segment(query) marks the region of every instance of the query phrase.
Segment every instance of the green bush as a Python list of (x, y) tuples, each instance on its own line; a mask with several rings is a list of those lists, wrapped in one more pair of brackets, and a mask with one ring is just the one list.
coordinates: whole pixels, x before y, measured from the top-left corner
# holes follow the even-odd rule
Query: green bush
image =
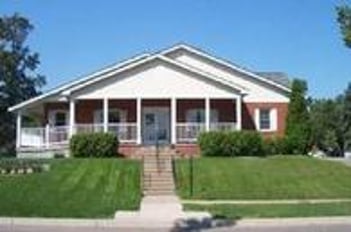
[(261, 136), (258, 132), (250, 131), (234, 131), (232, 132), (216, 131), (201, 133), (198, 139), (198, 143), (200, 147), (202, 155), (207, 156), (261, 156), (265, 155), (264, 151), (263, 140)]
[(264, 150), (266, 155), (272, 155), (287, 154), (289, 153), (287, 147), (287, 139), (284, 137), (272, 137), (274, 138), (269, 138), (264, 140)]
[(116, 156), (118, 148), (119, 143), (117, 138), (114, 134), (110, 133), (87, 133), (85, 134), (78, 134), (73, 136), (70, 140), (70, 152), (73, 157), (109, 157)]

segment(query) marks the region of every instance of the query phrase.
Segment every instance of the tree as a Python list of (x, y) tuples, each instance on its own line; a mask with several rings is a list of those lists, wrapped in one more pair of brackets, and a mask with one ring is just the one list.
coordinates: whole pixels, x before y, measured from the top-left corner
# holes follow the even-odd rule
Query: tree
[(29, 34), (33, 29), (33, 27), (29, 21), (29, 20), (17, 14), (0, 17), (0, 153), (14, 153), (15, 129), (15, 124), (14, 115), (8, 112), (8, 107), (9, 107), (39, 94), (39, 90), (45, 83), (45, 77), (35, 72), (39, 64), (39, 57), (38, 53), (32, 52), (25, 43)]
[(351, 48), (351, 9), (350, 7), (346, 5), (343, 5), (336, 8), (337, 12), (337, 20), (340, 26), (340, 27), (344, 42), (347, 47)]
[(310, 108), (311, 139), (313, 144), (330, 155), (337, 156), (344, 156), (345, 150), (350, 149), (351, 143), (351, 83), (350, 83), (344, 93), (334, 99), (318, 100), (313, 101)]
[(310, 114), (311, 136), (311, 142), (314, 146), (332, 156), (335, 156), (339, 154), (339, 150), (337, 140), (337, 132), (336, 128), (340, 127), (339, 123), (340, 119), (340, 113), (339, 115), (340, 107), (340, 103), (334, 99), (317, 99), (312, 102), (310, 106)]
[(307, 89), (307, 84), (304, 80), (296, 79), (293, 80), (291, 92), (290, 97), (290, 101), (288, 109), (288, 114), (286, 124), (286, 130), (287, 152), (294, 154), (307, 154), (310, 136), (309, 113), (307, 108), (308, 104), (308, 101), (306, 97)]

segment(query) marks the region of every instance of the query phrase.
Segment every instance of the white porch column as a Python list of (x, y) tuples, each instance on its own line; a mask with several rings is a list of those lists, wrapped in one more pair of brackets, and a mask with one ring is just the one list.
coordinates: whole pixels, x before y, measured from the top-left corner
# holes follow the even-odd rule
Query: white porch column
[(137, 136), (136, 140), (137, 144), (141, 144), (142, 142), (142, 136), (141, 123), (142, 125), (141, 120), (142, 115), (141, 112), (141, 99), (139, 96), (136, 100), (137, 102), (136, 106), (136, 110), (137, 118), (136, 116), (137, 126)]
[(75, 101), (74, 99), (70, 99), (69, 104), (69, 137), (72, 137), (75, 133)]
[(16, 148), (20, 148), (21, 144), (21, 134), (22, 118), (22, 112), (20, 111), (17, 112), (16, 123)]
[(237, 99), (236, 97), (236, 120), (237, 118), (236, 123), (236, 128), (237, 130), (241, 130), (242, 128), (242, 98), (240, 95)]
[(104, 132), (108, 132), (109, 115), (109, 108), (108, 99), (106, 96), (103, 100), (103, 130)]
[(206, 97), (205, 100), (205, 125), (206, 131), (209, 131), (210, 129), (210, 101), (209, 97)]
[(171, 144), (176, 144), (176, 138), (177, 120), (177, 102), (176, 98), (172, 98), (171, 101)]

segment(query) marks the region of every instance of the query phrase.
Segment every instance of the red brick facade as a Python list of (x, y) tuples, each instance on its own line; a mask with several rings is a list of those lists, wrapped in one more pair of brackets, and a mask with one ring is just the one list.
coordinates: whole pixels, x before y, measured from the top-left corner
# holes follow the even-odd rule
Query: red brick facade
[(265, 137), (278, 136), (283, 136), (285, 132), (285, 120), (287, 115), (288, 109), (288, 103), (244, 103), (242, 109), (242, 129), (251, 130), (256, 130), (255, 121), (254, 123), (255, 113), (255, 109), (260, 108), (273, 108), (277, 109), (277, 131), (273, 132), (262, 132), (262, 133)]
[[(254, 114), (256, 108), (273, 108), (277, 109), (277, 132), (263, 132), (264, 137), (277, 136), (283, 136), (285, 129), (285, 119), (287, 115), (288, 105), (287, 103), (242, 103), (242, 129), (249, 130), (256, 130)], [(82, 100), (76, 102), (76, 123), (80, 124), (89, 123), (94, 123), (94, 111), (103, 108), (103, 100)], [(236, 122), (236, 105), (235, 101), (229, 100), (216, 99), (211, 101), (211, 109), (216, 109), (218, 112), (218, 118), (219, 122)], [(177, 102), (177, 122), (186, 122), (186, 110), (197, 108), (205, 108), (205, 101), (201, 99), (179, 99)], [(127, 111), (127, 122), (136, 122), (136, 99), (127, 99), (125, 100), (109, 100), (109, 108), (118, 108)], [(200, 150), (196, 144), (176, 144), (175, 148), (179, 154), (184, 156), (198, 154)], [(68, 111), (68, 103), (55, 102), (57, 103), (47, 103), (44, 107), (44, 113), (46, 120), (48, 117), (48, 112), (51, 110), (55, 110), (60, 109)], [(147, 99), (142, 100), (142, 107), (147, 106), (158, 106), (170, 107), (171, 100)], [(137, 149), (139, 146), (135, 144), (122, 144), (120, 147), (119, 152), (128, 156), (135, 154)]]

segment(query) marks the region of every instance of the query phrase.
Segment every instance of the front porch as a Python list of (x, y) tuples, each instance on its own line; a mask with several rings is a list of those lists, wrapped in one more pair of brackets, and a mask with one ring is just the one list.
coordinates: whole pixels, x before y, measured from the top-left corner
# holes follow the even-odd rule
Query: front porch
[[(70, 137), (75, 134), (94, 132), (110, 132), (116, 134), (121, 144), (126, 145), (153, 145), (157, 143), (166, 145), (189, 144), (195, 144), (200, 132), (214, 130), (241, 130), (241, 97), (232, 99), (202, 98), (185, 99), (181, 98), (149, 99), (145, 98), (127, 99), (98, 99), (71, 100), (64, 102), (48, 102), (37, 108), (23, 112), (17, 112), (17, 150), (34, 149), (48, 149), (60, 147), (67, 147)], [(35, 112), (40, 121), (37, 126), (28, 126), (22, 116)]]

